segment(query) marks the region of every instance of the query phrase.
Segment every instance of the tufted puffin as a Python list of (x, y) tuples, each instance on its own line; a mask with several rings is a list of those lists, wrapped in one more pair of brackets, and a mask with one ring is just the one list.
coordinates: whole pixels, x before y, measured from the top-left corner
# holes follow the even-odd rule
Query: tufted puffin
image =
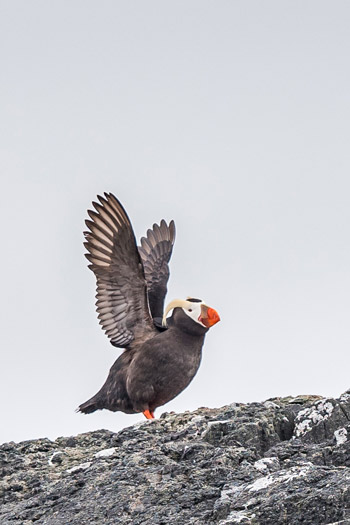
[[(202, 348), (207, 330), (220, 320), (218, 313), (198, 298), (177, 299), (170, 302), (164, 310), (164, 303), (169, 275), (169, 263), (175, 239), (175, 225), (173, 221), (168, 224), (163, 220), (153, 226), (141, 240), (141, 246), (137, 246), (132, 226), (124, 208), (114, 195), (105, 193), (104, 197), (98, 196), (99, 202), (93, 202), (94, 210), (88, 210), (90, 219), (85, 221), (89, 231), (85, 232), (88, 266), (96, 275), (97, 287), (96, 304), (99, 321), (113, 346), (125, 349), (111, 368), (106, 381), (97, 394), (79, 406), (78, 411), (86, 414), (102, 409), (127, 413), (143, 413), (147, 419), (153, 419), (155, 409), (173, 399), (188, 386), (199, 368)], [(172, 311), (171, 318), (166, 316)]]

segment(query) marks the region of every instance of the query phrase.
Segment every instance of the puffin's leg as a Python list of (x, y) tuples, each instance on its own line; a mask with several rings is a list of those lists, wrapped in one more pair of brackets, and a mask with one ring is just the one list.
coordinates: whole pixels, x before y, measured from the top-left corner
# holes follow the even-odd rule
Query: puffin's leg
[(152, 411), (146, 410), (144, 411), (143, 412), (144, 416), (148, 419), (154, 419), (154, 413)]

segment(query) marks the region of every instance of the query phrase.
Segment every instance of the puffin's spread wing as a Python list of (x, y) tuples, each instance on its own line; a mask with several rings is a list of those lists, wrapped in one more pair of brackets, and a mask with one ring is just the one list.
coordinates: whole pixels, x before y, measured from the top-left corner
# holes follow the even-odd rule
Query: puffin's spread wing
[(168, 263), (170, 259), (175, 239), (175, 225), (173, 220), (168, 225), (163, 219), (159, 225), (154, 224), (152, 229), (147, 230), (147, 236), (141, 238), (141, 245), (138, 249), (142, 259), (148, 290), (149, 303), (152, 317), (154, 318), (163, 316), (164, 301), (167, 290), (167, 282), (169, 278), (169, 268)]
[(98, 196), (100, 203), (92, 202), (96, 211), (88, 211), (91, 220), (87, 220), (86, 224), (90, 231), (85, 232), (86, 241), (84, 245), (88, 251), (86, 256), (90, 263), (89, 267), (95, 274), (97, 281), (97, 310), (101, 325), (114, 346), (123, 348), (140, 344), (158, 333), (152, 322), (149, 310), (147, 296), (147, 286), (141, 260), (130, 221), (123, 207), (114, 195), (105, 193), (105, 198)]

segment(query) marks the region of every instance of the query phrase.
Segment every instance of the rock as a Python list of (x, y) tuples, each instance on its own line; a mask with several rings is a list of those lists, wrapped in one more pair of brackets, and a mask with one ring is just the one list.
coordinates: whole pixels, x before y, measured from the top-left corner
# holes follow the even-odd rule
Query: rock
[(0, 446), (1, 479), (0, 484), (0, 525), (30, 525), (132, 524), (227, 525), (243, 524), (262, 525), (350, 525), (350, 392), (337, 399), (327, 399), (316, 396), (304, 396), (270, 399), (263, 403), (233, 404), (217, 409), (204, 408), (181, 414), (165, 413), (158, 419), (128, 427), (117, 433), (103, 430), (55, 440), (39, 439), (16, 444), (12, 442)]

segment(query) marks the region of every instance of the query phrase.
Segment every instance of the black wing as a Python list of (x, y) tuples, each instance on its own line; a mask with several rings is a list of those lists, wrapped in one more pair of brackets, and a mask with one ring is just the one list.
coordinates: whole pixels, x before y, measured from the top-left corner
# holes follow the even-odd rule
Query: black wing
[(130, 347), (140, 344), (158, 333), (153, 324), (148, 305), (147, 292), (147, 286), (141, 259), (136, 244), (134, 233), (129, 219), (123, 207), (113, 194), (105, 194), (105, 198), (98, 196), (100, 203), (92, 202), (96, 211), (88, 211), (91, 220), (87, 220), (86, 224), (90, 231), (84, 233), (87, 241), (84, 245), (89, 253), (85, 255), (90, 262), (89, 268), (95, 273), (97, 281), (97, 310), (101, 325), (113, 345), (121, 348)]
[(157, 317), (162, 318), (163, 314), (164, 302), (165, 296), (167, 292), (167, 284), (169, 277), (169, 268), (168, 263), (170, 259), (175, 239), (175, 225), (173, 220), (168, 225), (163, 219), (159, 225), (154, 224), (153, 229), (149, 229), (146, 237), (141, 237), (141, 245), (138, 249), (142, 259), (148, 290), (148, 295), (151, 314), (153, 318)]

